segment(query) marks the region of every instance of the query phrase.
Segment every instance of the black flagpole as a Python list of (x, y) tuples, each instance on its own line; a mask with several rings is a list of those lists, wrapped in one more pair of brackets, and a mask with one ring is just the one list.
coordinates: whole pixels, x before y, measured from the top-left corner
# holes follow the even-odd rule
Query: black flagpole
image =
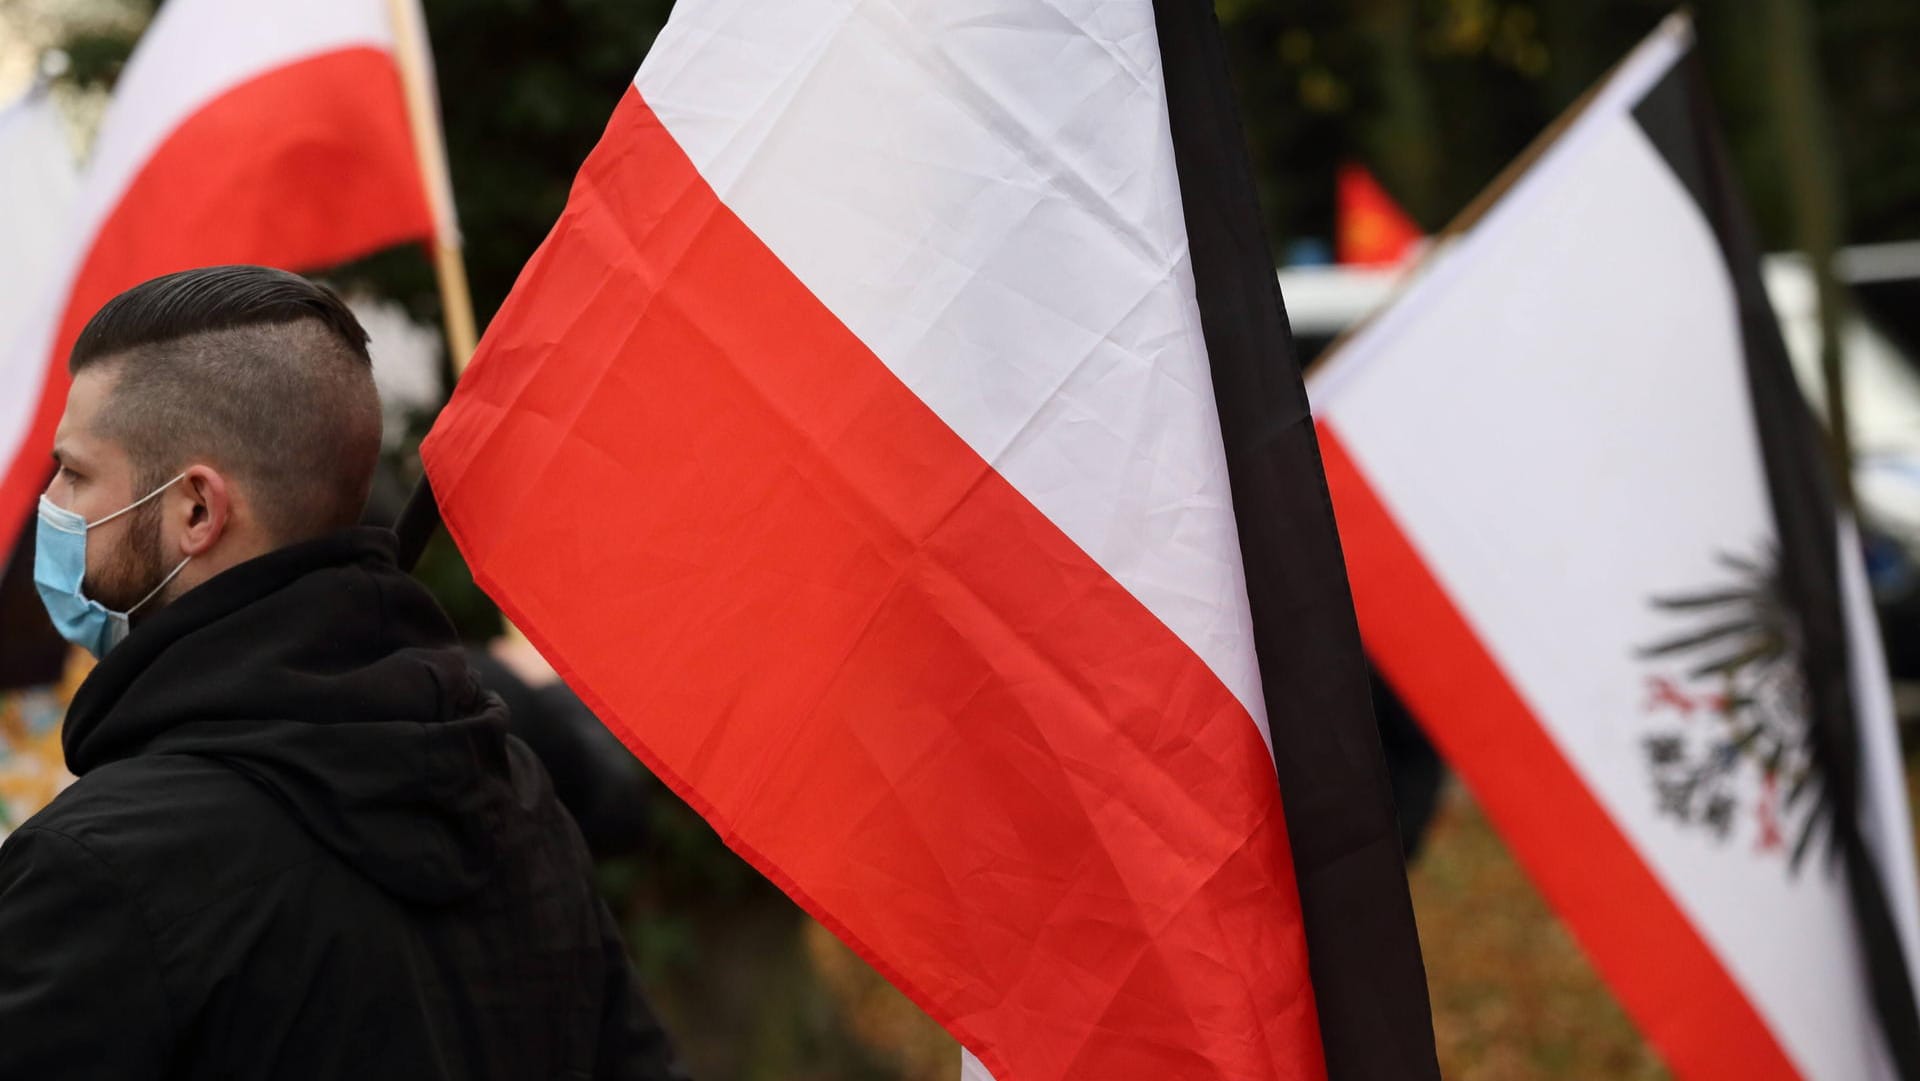
[(1263, 226), (1212, 4), (1204, 0), (1157, 0), (1154, 4), (1174, 148), (1200, 313), (1226, 453), (1264, 694), (1301, 903), (1321, 1037), (1331, 1081), (1439, 1081), (1425, 977), (1386, 769), (1370, 700), (1369, 681), (1316, 438)]
[(391, 527), (397, 538), (397, 562), (402, 571), (411, 573), (435, 533), (442, 523), (437, 500), (427, 477), (424, 473)]

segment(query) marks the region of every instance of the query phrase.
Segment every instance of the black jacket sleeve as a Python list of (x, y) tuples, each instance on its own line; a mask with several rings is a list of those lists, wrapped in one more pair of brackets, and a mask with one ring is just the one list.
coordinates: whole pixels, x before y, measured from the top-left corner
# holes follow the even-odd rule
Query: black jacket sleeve
[(596, 1081), (688, 1081), (669, 1039), (645, 999), (609, 909), (604, 903), (598, 905), (606, 970), (606, 980)]
[(0, 1079), (41, 1077), (138, 1079), (159, 1077), (168, 1062), (172, 1028), (150, 938), (125, 889), (91, 852), (63, 834), (27, 827), (0, 844)]

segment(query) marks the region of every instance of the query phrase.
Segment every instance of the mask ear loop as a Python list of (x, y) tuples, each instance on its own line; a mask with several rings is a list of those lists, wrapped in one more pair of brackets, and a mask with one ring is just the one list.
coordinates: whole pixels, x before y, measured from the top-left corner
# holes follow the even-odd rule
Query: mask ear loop
[[(157, 497), (186, 475), (186, 470), (178, 474), (141, 498), (118, 511), (86, 524), (85, 528), (89, 530), (130, 512)], [(130, 616), (159, 594), (184, 568), (193, 557), (189, 555), (178, 564), (147, 594), (121, 615)]]
[(190, 555), (184, 559), (147, 594), (126, 611), (123, 615), (130, 616), (142, 607), (162, 590), (180, 573), (193, 557)]
[(85, 525), (88, 530), (126, 514), (155, 498), (172, 486), (186, 475), (186, 470), (178, 474), (138, 500), (121, 509)]

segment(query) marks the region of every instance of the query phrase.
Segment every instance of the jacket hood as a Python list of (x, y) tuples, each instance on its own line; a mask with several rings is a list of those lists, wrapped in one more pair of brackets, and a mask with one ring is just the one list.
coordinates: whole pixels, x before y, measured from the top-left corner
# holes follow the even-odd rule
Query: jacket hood
[(494, 836), (513, 794), (504, 708), (478, 687), (447, 618), (424, 588), (397, 568), (391, 532), (360, 527), (275, 551), (222, 572), (146, 619), (94, 669), (75, 696), (62, 734), (67, 763), (78, 777), (125, 757), (186, 753), (220, 761), (267, 791), (322, 844), (388, 892), (420, 903), (446, 903), (468, 895), (486, 882), (494, 866)]

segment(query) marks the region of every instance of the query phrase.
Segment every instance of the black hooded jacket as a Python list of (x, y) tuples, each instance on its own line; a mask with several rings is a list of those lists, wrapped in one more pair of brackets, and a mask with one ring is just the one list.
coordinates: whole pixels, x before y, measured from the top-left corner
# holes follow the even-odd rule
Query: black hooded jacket
[(0, 1078), (558, 1079), (675, 1077), (666, 1043), (639, 996), (612, 919), (591, 888), (587, 852), (537, 761), (507, 730), (499, 700), (479, 690), (444, 615), (423, 588), (395, 567), (391, 533), (361, 528), (273, 552), (222, 573), (149, 618), (96, 668), (77, 693), (64, 729), (65, 756), (78, 781), (0, 846)]

